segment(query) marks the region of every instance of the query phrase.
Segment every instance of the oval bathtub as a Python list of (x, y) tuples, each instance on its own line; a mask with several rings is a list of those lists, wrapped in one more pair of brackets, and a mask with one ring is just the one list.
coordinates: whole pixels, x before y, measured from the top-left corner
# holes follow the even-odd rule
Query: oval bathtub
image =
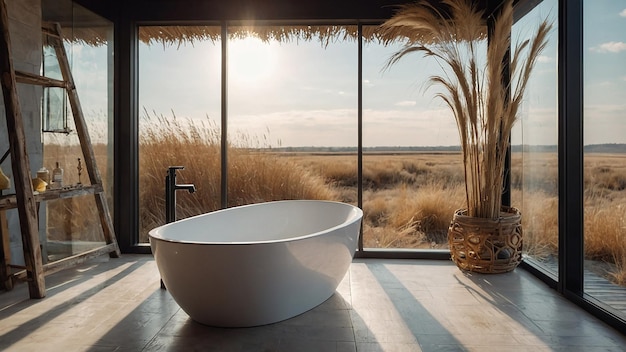
[(245, 327), (269, 324), (293, 317), (317, 306), (332, 296), (348, 269), (356, 250), (362, 216), (361, 209), (345, 203), (309, 200), (292, 200), (253, 204), (221, 210), (185, 219), (156, 228), (149, 232), (151, 248), (164, 284), (178, 305), (194, 320), (206, 325), (226, 327)]

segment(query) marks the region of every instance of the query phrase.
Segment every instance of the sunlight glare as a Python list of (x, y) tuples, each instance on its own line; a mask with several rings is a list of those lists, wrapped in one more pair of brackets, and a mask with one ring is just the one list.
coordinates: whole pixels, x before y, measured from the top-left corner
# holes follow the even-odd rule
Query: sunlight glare
[(248, 85), (257, 85), (270, 82), (275, 74), (276, 61), (276, 56), (270, 43), (265, 43), (260, 39), (253, 37), (248, 37), (244, 39), (238, 39), (230, 41), (228, 50), (229, 64), (229, 78), (234, 83)]

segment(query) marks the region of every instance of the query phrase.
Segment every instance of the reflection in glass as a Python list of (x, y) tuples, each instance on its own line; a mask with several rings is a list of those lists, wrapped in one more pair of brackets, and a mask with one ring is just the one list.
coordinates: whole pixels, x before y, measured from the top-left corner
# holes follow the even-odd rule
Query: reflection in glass
[(584, 94), (584, 241), (585, 265), (584, 287), (585, 293), (599, 300), (622, 319), (626, 318), (624, 294), (626, 283), (626, 130), (624, 122), (626, 111), (624, 100), (626, 96), (626, 69), (623, 63), (626, 61), (626, 47), (622, 33), (626, 32), (626, 6), (623, 2), (607, 1), (587, 1), (583, 1)]
[(524, 255), (538, 262), (553, 274), (558, 275), (558, 157), (557, 150), (558, 140), (557, 129), (558, 125), (557, 116), (557, 25), (556, 20), (558, 4), (556, 0), (544, 1), (514, 24), (512, 34), (512, 44), (528, 39), (540, 22), (546, 18), (552, 21), (553, 29), (548, 39), (546, 48), (537, 63), (529, 81), (525, 97), (517, 123), (512, 134), (511, 187), (512, 191), (511, 204), (521, 210), (524, 235)]

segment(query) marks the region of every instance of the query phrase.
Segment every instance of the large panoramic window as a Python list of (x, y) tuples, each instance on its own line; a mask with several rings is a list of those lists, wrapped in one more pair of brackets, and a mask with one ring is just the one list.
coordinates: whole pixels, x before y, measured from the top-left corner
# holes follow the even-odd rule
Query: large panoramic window
[(625, 2), (609, 1), (587, 1), (583, 2), (584, 10), (584, 59), (584, 240), (585, 264), (584, 289), (586, 293), (606, 304), (624, 319), (624, 288), (626, 284), (626, 125), (624, 125), (626, 88), (626, 8)]
[[(428, 79), (438, 68), (432, 59), (424, 58), (418, 53), (407, 56), (392, 66), (386, 68), (389, 58), (402, 47), (403, 42), (399, 41), (385, 45), (376, 39), (366, 37), (363, 49), (363, 207), (364, 212), (363, 241), (365, 248), (447, 248), (447, 230), (454, 211), (462, 206), (464, 190), (459, 139), (453, 115), (439, 99), (433, 99), (434, 89), (427, 86)], [(376, 28), (372, 26), (364, 29), (367, 34)]]
[(557, 147), (558, 143), (557, 100), (557, 26), (558, 2), (554, 0), (545, 0), (513, 25), (512, 45), (530, 38), (541, 21), (547, 18), (553, 22), (553, 29), (548, 38), (547, 47), (538, 59), (528, 85), (521, 112), (512, 134), (511, 199), (512, 206), (521, 209), (524, 235), (524, 254), (556, 276), (558, 272), (558, 162)]
[[(147, 242), (147, 231), (165, 223), (165, 177), (170, 166), (183, 166), (183, 170), (177, 171), (176, 183), (190, 183), (196, 185), (196, 193), (177, 191), (177, 218), (182, 218), (203, 213), (220, 208), (220, 159), (221, 129), (220, 125), (221, 107), (221, 54), (220, 27), (159, 27), (141, 26), (139, 30), (140, 43), (139, 49), (139, 186), (140, 242)], [(170, 40), (171, 36), (180, 39), (182, 31), (189, 31), (188, 40)], [(207, 34), (203, 38), (193, 34)]]
[[(344, 39), (346, 29), (318, 26), (284, 27), (262, 26), (251, 28), (233, 26), (227, 29), (235, 39), (228, 40), (228, 205), (233, 206), (257, 202), (287, 199), (315, 199), (334, 200), (357, 204), (357, 161), (356, 152), (358, 132), (357, 107), (357, 44), (355, 36)], [(305, 39), (309, 34), (313, 39)]]

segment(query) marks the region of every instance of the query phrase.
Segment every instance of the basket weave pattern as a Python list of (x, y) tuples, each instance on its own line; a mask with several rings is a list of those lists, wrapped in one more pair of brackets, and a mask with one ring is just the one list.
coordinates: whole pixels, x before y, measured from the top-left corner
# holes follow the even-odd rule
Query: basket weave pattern
[(521, 214), (517, 208), (502, 207), (499, 219), (489, 219), (466, 216), (467, 210), (461, 209), (456, 211), (448, 231), (448, 236), (451, 258), (460, 269), (480, 273), (498, 273), (509, 272), (518, 266), (522, 258), (522, 237)]

